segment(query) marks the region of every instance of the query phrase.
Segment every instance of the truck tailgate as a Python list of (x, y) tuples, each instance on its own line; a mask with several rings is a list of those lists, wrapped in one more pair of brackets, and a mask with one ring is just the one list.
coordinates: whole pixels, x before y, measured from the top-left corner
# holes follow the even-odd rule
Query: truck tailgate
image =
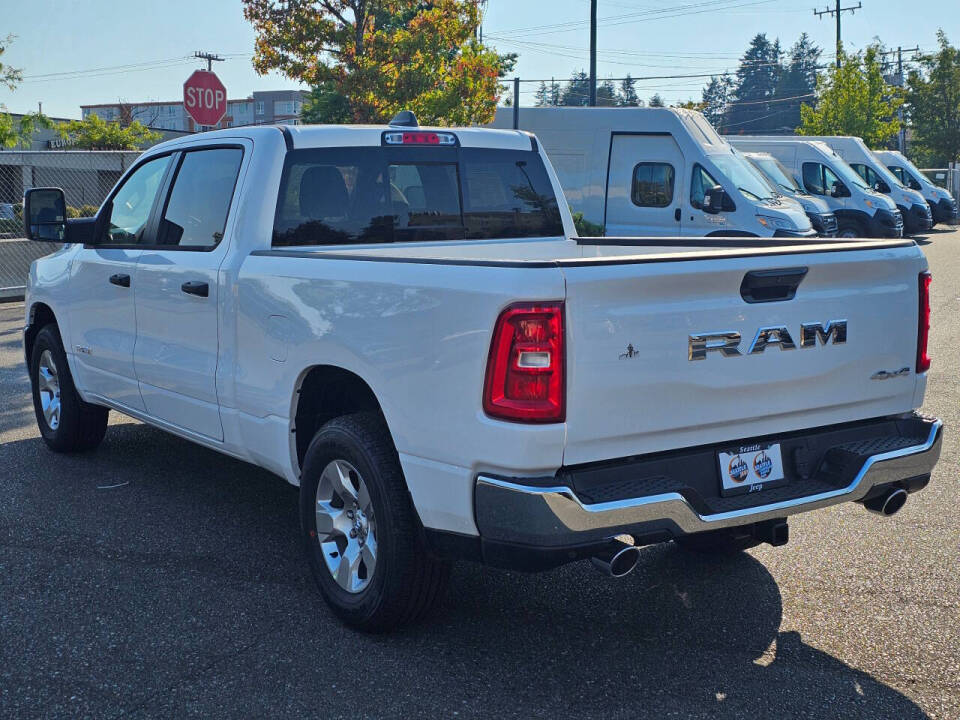
[[(925, 260), (915, 244), (879, 248), (734, 256), (702, 254), (685, 259), (626, 257), (618, 263), (606, 247), (603, 262), (573, 262), (561, 265), (566, 279), (567, 377), (567, 436), (563, 464), (570, 465), (779, 433), (910, 411), (926, 377), (915, 375), (918, 316), (918, 274), (926, 269)], [(748, 303), (740, 293), (747, 273), (787, 269), (806, 270), (792, 299)], [(702, 359), (691, 359), (690, 336), (712, 335), (709, 344), (718, 344), (717, 335), (728, 332), (741, 334), (737, 351), (706, 350)], [(814, 345), (802, 347), (800, 326), (812, 323), (824, 327), (846, 321), (846, 342), (812, 332)], [(765, 350), (749, 352), (761, 328), (786, 328), (787, 333), (770, 332)], [(792, 340), (796, 349), (784, 348)]]

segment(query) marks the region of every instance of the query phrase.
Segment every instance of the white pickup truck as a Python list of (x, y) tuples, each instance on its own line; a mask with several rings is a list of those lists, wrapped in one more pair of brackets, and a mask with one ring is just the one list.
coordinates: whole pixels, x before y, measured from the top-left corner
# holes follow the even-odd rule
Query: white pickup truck
[(359, 629), (386, 629), (423, 616), (436, 604), (456, 557), (533, 571), (588, 557), (612, 576), (630, 572), (642, 545), (665, 541), (704, 551), (733, 551), (761, 542), (786, 543), (788, 515), (851, 500), (888, 516), (926, 484), (941, 449), (941, 422), (917, 415), (926, 384), (930, 284), (925, 257), (911, 240), (701, 239), (578, 238), (554, 172), (534, 136), (516, 131), (419, 128), (408, 114), (386, 127), (264, 127), (229, 129), (163, 143), (147, 151), (117, 184), (95, 218), (65, 220), (64, 194), (56, 188), (32, 189), (24, 198), (28, 237), (65, 242), (61, 250), (32, 264), (28, 285), (24, 342), (39, 429), (51, 450), (89, 451), (103, 439), (110, 409), (269, 470), (299, 486), (303, 545), (320, 592), (339, 617)]

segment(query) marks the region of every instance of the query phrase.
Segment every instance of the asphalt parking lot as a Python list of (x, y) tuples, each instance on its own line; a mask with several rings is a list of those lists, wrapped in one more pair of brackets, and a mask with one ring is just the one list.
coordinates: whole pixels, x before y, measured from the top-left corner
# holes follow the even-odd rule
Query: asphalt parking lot
[(957, 475), (960, 373), (960, 231), (935, 231), (921, 241), (933, 271), (932, 367), (925, 409), (948, 423), (942, 457), (931, 484), (892, 519), (877, 518), (856, 505), (839, 506), (791, 519), (791, 544), (781, 548), (759, 548), (722, 563), (686, 555), (670, 545), (646, 548), (636, 572), (621, 581), (606, 579), (584, 562), (539, 575), (509, 573), (462, 563), (455, 568), (447, 598), (434, 621), (387, 636), (358, 635), (333, 621), (315, 591), (297, 541), (296, 490), (278, 478), (115, 414), (104, 444), (92, 454), (63, 457), (47, 451), (36, 430), (21, 349), (22, 304), (0, 305), (0, 717), (146, 716), (273, 717), (679, 717), (960, 718), (960, 531)]

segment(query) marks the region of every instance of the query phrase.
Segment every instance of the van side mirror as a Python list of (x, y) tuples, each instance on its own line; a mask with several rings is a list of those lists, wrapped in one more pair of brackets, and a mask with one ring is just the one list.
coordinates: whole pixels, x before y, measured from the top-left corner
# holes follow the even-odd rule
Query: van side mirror
[(842, 182), (834, 181), (831, 186), (830, 195), (835, 198), (846, 197), (850, 197), (850, 191)]
[(916, 179), (911, 176), (909, 179), (909, 188), (918, 191), (922, 190), (922, 186), (920, 184)]
[(874, 190), (880, 193), (887, 194), (891, 193), (891, 188), (885, 182), (881, 180), (877, 180), (873, 187)]
[(731, 211), (735, 209), (734, 203), (727, 193), (719, 184), (706, 190), (703, 202), (703, 211), (710, 214), (717, 214), (723, 211)]
[(59, 188), (32, 188), (25, 191), (23, 212), (25, 235), (30, 240), (49, 242), (64, 242), (66, 231), (66, 206), (63, 190)]

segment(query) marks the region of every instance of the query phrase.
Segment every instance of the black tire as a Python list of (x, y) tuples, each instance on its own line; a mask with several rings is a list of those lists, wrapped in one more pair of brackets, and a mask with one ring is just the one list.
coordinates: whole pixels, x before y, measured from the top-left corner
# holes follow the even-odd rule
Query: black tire
[[(31, 354), (30, 371), (33, 401), (38, 427), (44, 441), (52, 451), (65, 453), (89, 451), (97, 447), (103, 440), (107, 427), (109, 412), (108, 408), (88, 403), (82, 400), (75, 387), (57, 326), (52, 323), (43, 327), (37, 334)], [(59, 400), (59, 412), (56, 422), (48, 421), (44, 413), (39, 376), (39, 370), (44, 353), (48, 353), (55, 367), (58, 395), (44, 390), (48, 397), (55, 395)]]
[(854, 220), (846, 220), (839, 223), (837, 234), (837, 238), (865, 238), (867, 235), (860, 223)]
[[(384, 421), (378, 413), (360, 413), (336, 418), (327, 423), (316, 433), (305, 455), (300, 489), (301, 535), (314, 579), (323, 597), (334, 613), (347, 625), (367, 632), (382, 632), (423, 619), (441, 600), (449, 578), (450, 563), (432, 555), (426, 545), (421, 527), (406, 486), (397, 454)], [(317, 527), (317, 488), (324, 470), (335, 461), (342, 461), (355, 468), (366, 487), (375, 518), (376, 561), (372, 575), (361, 590), (349, 593), (334, 578), (333, 571), (328, 568)]]
[(748, 526), (746, 530), (731, 529), (702, 532), (675, 538), (676, 544), (685, 551), (718, 556), (733, 555), (759, 545), (762, 541), (753, 536)]

